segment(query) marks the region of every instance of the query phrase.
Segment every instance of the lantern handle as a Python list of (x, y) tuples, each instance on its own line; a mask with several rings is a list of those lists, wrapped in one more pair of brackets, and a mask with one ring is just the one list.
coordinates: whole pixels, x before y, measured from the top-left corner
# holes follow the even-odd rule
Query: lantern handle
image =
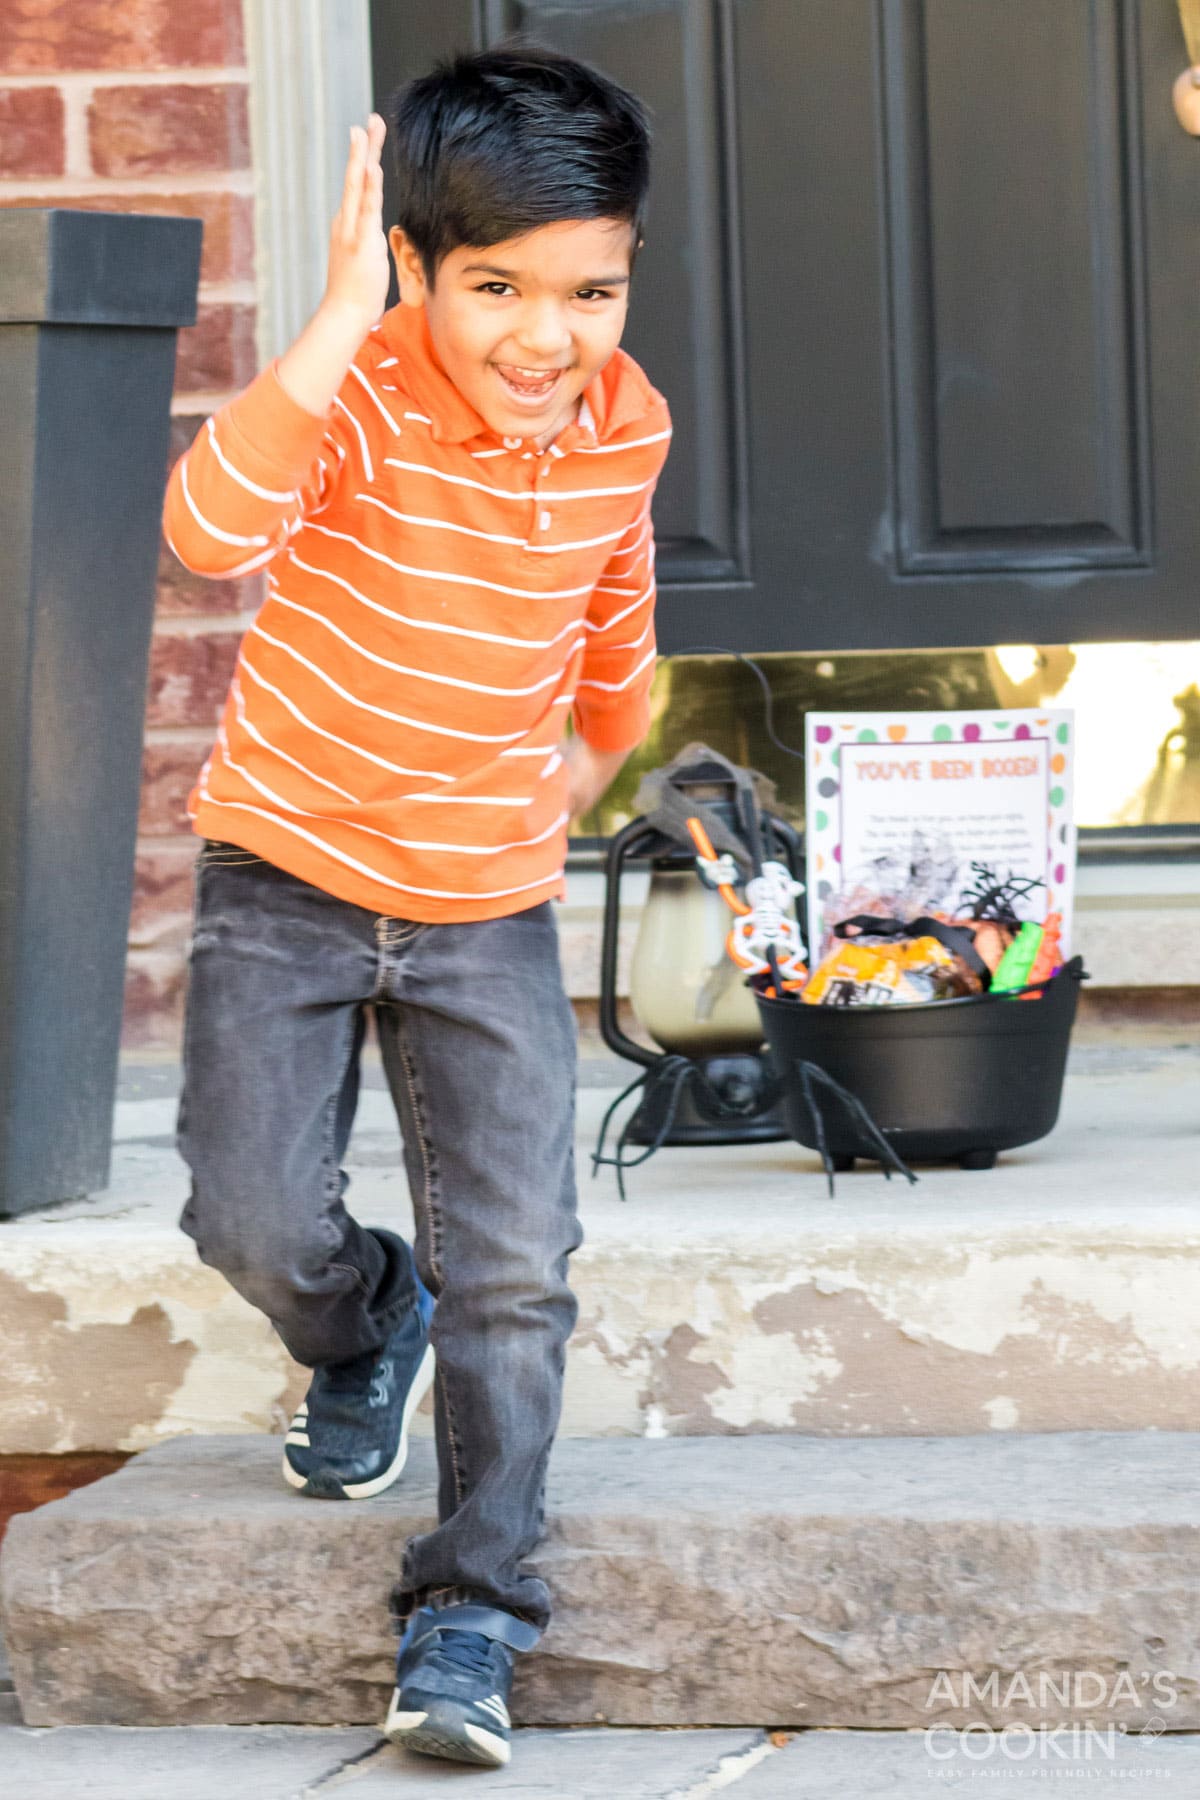
[(599, 1018), (601, 1034), (608, 1048), (621, 1057), (649, 1068), (661, 1061), (661, 1052), (650, 1051), (630, 1038), (619, 1025), (617, 1013), (617, 975), (620, 925), (620, 885), (623, 863), (656, 847), (666, 847), (660, 831), (638, 818), (628, 824), (610, 840), (605, 866), (606, 886), (602, 943)]
[(764, 818), (764, 825), (775, 841), (777, 856), (782, 845), (783, 859), (796, 880), (802, 881), (806, 873), (804, 843), (800, 834), (777, 815), (767, 814)]

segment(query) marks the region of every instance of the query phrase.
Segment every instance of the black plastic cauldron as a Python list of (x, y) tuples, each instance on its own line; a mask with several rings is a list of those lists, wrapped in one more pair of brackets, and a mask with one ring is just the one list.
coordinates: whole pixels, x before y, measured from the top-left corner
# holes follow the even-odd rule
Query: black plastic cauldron
[[(957, 1160), (964, 1169), (992, 1168), (998, 1152), (1038, 1140), (1052, 1131), (1058, 1116), (1068, 1048), (1084, 967), (1077, 956), (1046, 982), (1026, 991), (1030, 996), (987, 994), (927, 1003), (830, 1007), (756, 996), (772, 1060), (783, 1081), (783, 1111), (791, 1136), (808, 1148), (821, 1148), (821, 1134), (797, 1066), (803, 1062), (817, 1065), (858, 1099), (899, 1155), (907, 1160)], [(809, 1083), (808, 1090), (820, 1108), (826, 1146), (836, 1170), (852, 1168), (855, 1157), (875, 1155), (849, 1109), (826, 1087)]]

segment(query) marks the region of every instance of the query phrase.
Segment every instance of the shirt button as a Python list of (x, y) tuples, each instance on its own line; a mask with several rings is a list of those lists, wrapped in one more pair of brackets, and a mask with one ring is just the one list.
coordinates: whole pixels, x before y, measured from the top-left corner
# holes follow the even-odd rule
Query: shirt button
[(543, 531), (548, 530), (551, 524), (551, 514), (547, 511), (542, 511), (539, 516), (539, 529)]
[(502, 440), (504, 447), (511, 449), (519, 449), (523, 440), (518, 437), (510, 437), (506, 436)]

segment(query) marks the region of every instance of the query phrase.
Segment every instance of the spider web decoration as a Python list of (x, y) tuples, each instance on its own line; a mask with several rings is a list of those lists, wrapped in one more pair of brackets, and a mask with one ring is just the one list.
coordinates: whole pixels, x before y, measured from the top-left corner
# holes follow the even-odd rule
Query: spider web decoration
[(980, 921), (988, 920), (1017, 930), (1022, 922), (1014, 904), (1046, 885), (1040, 877), (1015, 876), (1011, 872), (1003, 879), (987, 865), (972, 860), (970, 867), (975, 880), (961, 890), (958, 905), (960, 911)]

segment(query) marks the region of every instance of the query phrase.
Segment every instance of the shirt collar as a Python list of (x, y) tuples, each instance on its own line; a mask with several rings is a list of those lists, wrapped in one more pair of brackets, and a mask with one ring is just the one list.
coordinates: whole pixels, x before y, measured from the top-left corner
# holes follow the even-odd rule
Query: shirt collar
[[(381, 332), (390, 354), (397, 356), (397, 385), (415, 401), (417, 408), (429, 418), (434, 441), (458, 444), (480, 436), (493, 439), (497, 436), (460, 392), (442, 368), (433, 345), (424, 308), (397, 304), (382, 315)], [(589, 441), (603, 442), (626, 424), (643, 417), (650, 410), (652, 394), (636, 363), (619, 348), (582, 393), (578, 418), (563, 429), (553, 443), (562, 450)]]

